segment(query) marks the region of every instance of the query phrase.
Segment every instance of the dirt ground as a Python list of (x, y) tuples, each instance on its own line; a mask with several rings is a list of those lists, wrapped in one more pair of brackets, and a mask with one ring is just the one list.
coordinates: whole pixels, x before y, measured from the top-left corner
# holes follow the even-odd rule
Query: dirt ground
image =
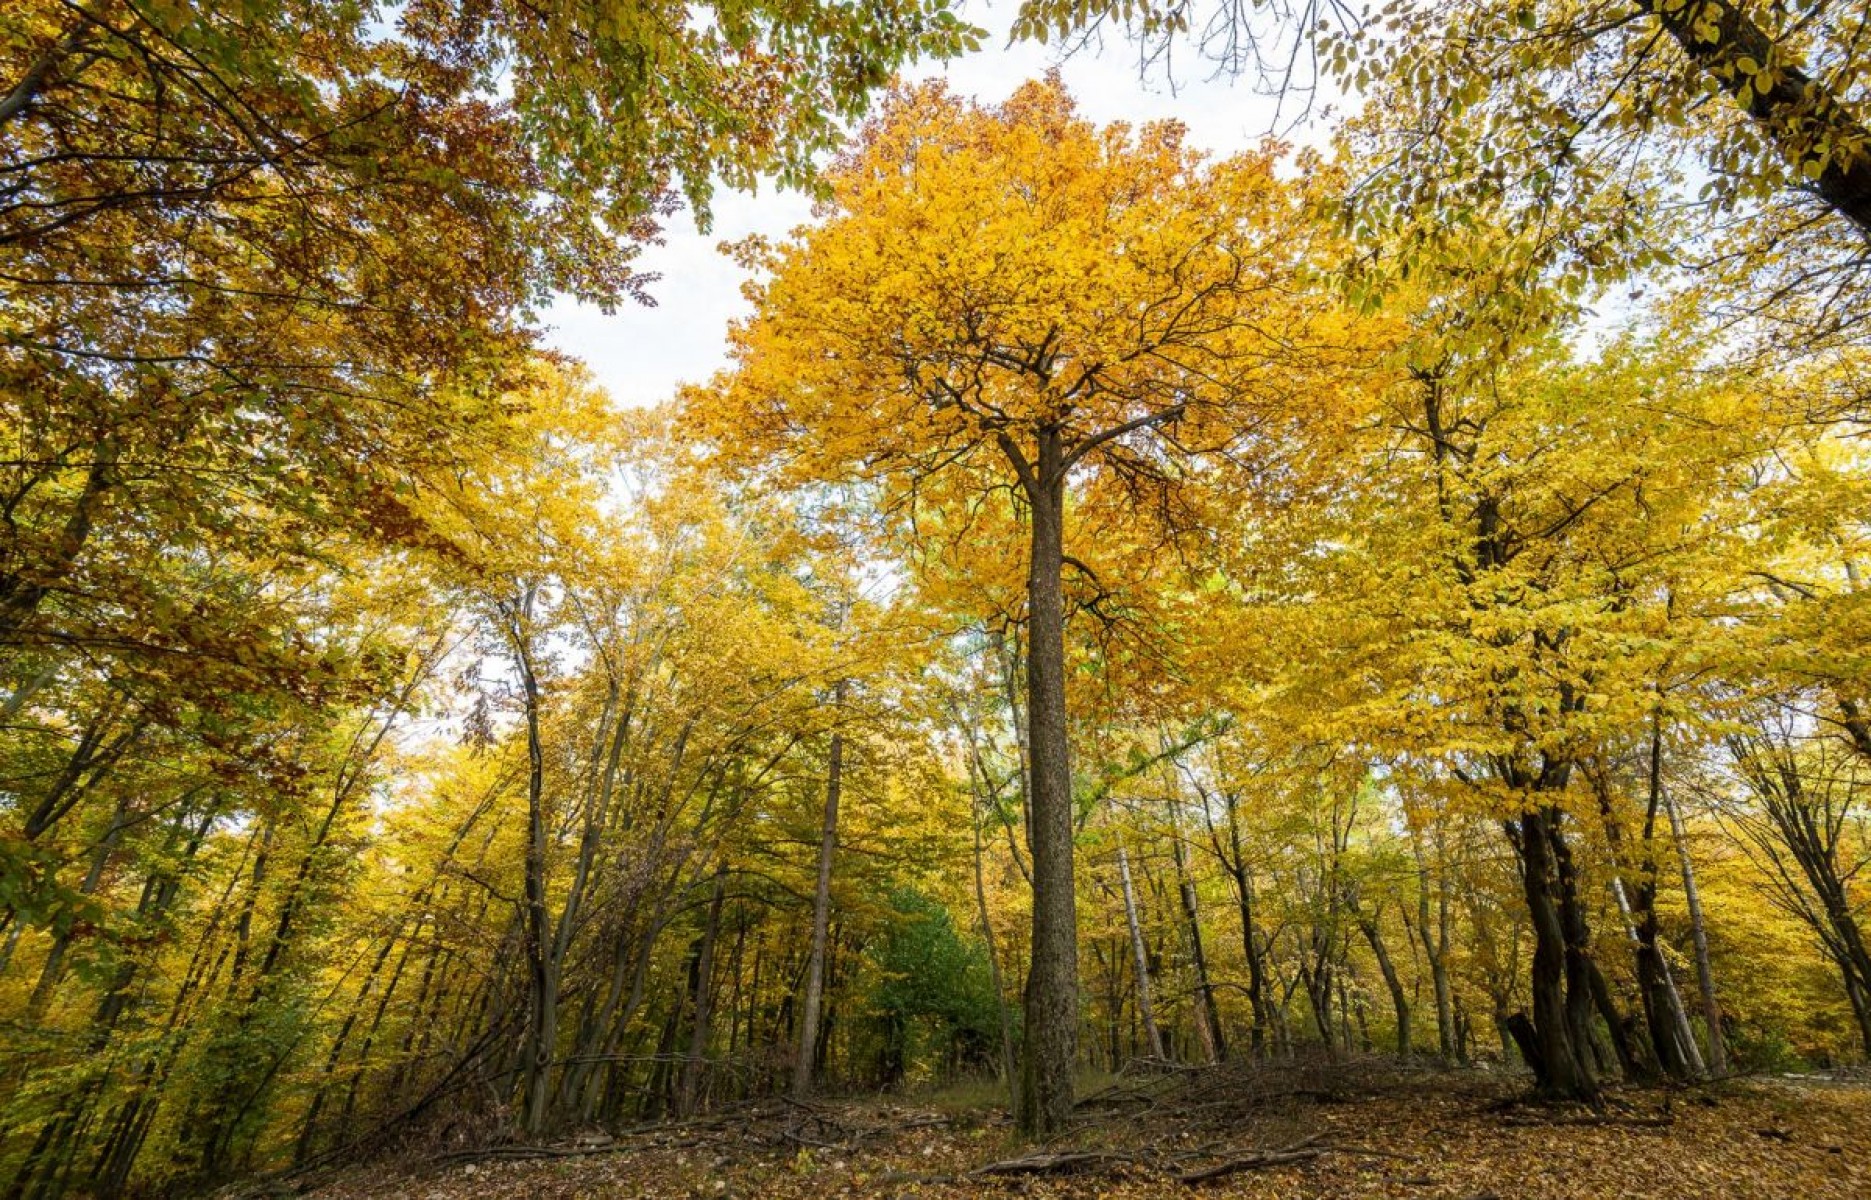
[(1460, 1072), (1401, 1071), (1367, 1066), (1301, 1070), (1219, 1069), (1119, 1082), (1085, 1099), (1074, 1129), (1044, 1148), (1020, 1144), (1002, 1108), (935, 1095), (923, 1103), (874, 1099), (798, 1104), (769, 1102), (694, 1121), (579, 1139), (548, 1147), (422, 1154), (347, 1169), (312, 1193), (322, 1200), (484, 1200), (595, 1200), (616, 1197), (794, 1198), (1121, 1197), (1251, 1197), (1266, 1200), (1618, 1200), (1734, 1197), (1738, 1200), (1871, 1200), (1871, 1086), (1817, 1079), (1757, 1078), (1687, 1089), (1615, 1091), (1601, 1110), (1524, 1103), (1519, 1082)]

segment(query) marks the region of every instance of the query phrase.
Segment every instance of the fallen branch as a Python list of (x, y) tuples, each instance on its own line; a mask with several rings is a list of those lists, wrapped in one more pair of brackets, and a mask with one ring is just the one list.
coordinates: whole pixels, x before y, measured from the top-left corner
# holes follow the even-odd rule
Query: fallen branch
[(1499, 1123), (1508, 1127), (1615, 1127), (1638, 1128), (1666, 1128), (1674, 1125), (1674, 1117), (1669, 1115), (1648, 1117), (1605, 1115), (1584, 1116), (1526, 1117), (1507, 1118)]
[(1198, 1184), (1226, 1178), (1244, 1172), (1312, 1160), (1330, 1151), (1331, 1147), (1317, 1145), (1325, 1135), (1316, 1134), (1282, 1148), (1229, 1159), (1209, 1166), (1178, 1173), (1174, 1177), (1184, 1184)]
[(1090, 1168), (1108, 1168), (1114, 1166), (1138, 1165), (1141, 1161), (1137, 1155), (1116, 1151), (1069, 1151), (1054, 1153), (1037, 1153), (1014, 1159), (993, 1162), (971, 1169), (967, 1175), (971, 1177), (988, 1177), (1071, 1173)]

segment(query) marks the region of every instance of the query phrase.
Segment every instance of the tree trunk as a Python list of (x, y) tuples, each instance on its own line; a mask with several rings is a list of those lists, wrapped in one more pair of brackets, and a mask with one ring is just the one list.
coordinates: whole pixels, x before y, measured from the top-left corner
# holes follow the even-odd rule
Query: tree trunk
[(1028, 582), (1028, 710), (1031, 804), (1028, 838), (1033, 877), (1031, 962), (1025, 989), (1025, 1035), (1020, 1126), (1028, 1135), (1049, 1136), (1062, 1130), (1072, 1111), (1078, 1018), (1073, 799), (1066, 710), (1064, 624), (1062, 587), (1065, 466), (1058, 429), (1048, 428), (1039, 432), (1037, 460), (1027, 472), (1031, 543)]
[(676, 1114), (680, 1119), (692, 1116), (698, 1109), (701, 1096), (702, 1075), (711, 1032), (713, 959), (720, 926), (728, 872), (727, 862), (723, 861), (717, 867), (705, 928), (693, 966), (693, 1014), (690, 1039), (683, 1063), (676, 1099)]
[[(997, 944), (986, 896), (983, 863), (983, 841), (979, 794), (976, 793), (971, 804), (971, 826), (973, 837), (973, 863), (974, 885), (980, 924), (988, 958), (991, 982), (1000, 1032), (1000, 1071), (1003, 1082), (1012, 1089), (1015, 1081), (1015, 1052), (1011, 1017), (1007, 1005), (999, 961)], [(981, 778), (979, 786), (986, 789), (988, 780)], [(971, 771), (979, 760), (970, 758)]]
[(0, 573), (0, 644), (17, 646), (26, 640), (19, 633), (55, 585), (68, 581), (91, 535), (93, 526), (117, 484), (118, 444), (114, 434), (100, 438), (86, 472), (86, 479), (59, 533), (42, 562), (24, 564), (13, 570)]
[(1722, 1014), (1714, 984), (1705, 923), (1695, 873), (1686, 840), (1683, 822), (1673, 799), (1666, 790), (1662, 794), (1662, 801), (1669, 820), (1678, 855), (1690, 921), (1708, 1045), (1707, 1065), (1712, 1076), (1721, 1077), (1729, 1073), (1722, 1026)]
[(1575, 989), (1568, 932), (1561, 910), (1559, 869), (1548, 827), (1558, 816), (1553, 809), (1537, 808), (1526, 811), (1512, 826), (1520, 861), (1523, 889), (1534, 933), (1530, 988), (1533, 1010), (1529, 1027), (1509, 1026), (1542, 1091), (1562, 1098), (1595, 1099), (1598, 1088), (1582, 1023), (1573, 1018), (1581, 1000), (1590, 1012), (1589, 980), (1577, 980), (1585, 986)]
[(1172, 847), (1182, 908), (1189, 930), (1192, 957), (1197, 979), (1196, 1012), (1198, 1032), (1207, 1062), (1218, 1063), (1227, 1057), (1226, 1043), (1210, 978), (1201, 927), (1198, 897), (1194, 880), (1188, 869), (1186, 850), (1182, 838), (1178, 808), (1172, 791), (1170, 806)]
[(1439, 864), (1437, 875), (1437, 906), (1432, 925), (1429, 870), (1419, 834), (1411, 838), (1418, 869), (1418, 910), (1417, 935), (1429, 966), (1436, 1008), (1439, 1055), (1446, 1062), (1458, 1057), (1456, 1027), (1447, 962), (1450, 926), (1450, 909), (1445, 871), (1446, 864)]
[(1137, 1007), (1151, 1056), (1159, 1062), (1167, 1059), (1159, 1027), (1155, 1021), (1147, 953), (1141, 931), (1126, 849), (1120, 846), (1117, 853), (1123, 899), (1130, 939), (1135, 972), (1135, 987)]
[[(1840, 97), (1806, 74), (1788, 47), (1778, 44), (1736, 4), (1726, 0), (1639, 0), (1640, 6), (1655, 15), (1689, 60), (1720, 88), (1737, 100), (1793, 170), (1796, 184), (1810, 187), (1830, 206), (1864, 232), (1871, 232), (1871, 131), (1857, 120)], [(1757, 70), (1772, 67), (1772, 83), (1764, 90), (1756, 90)]]
[(527, 795), (528, 832), (524, 865), (524, 939), (529, 998), (529, 1022), (521, 1063), (523, 1132), (537, 1138), (545, 1129), (550, 1095), (550, 1079), (557, 1036), (557, 973), (552, 962), (546, 874), (550, 835), (545, 810), (544, 787), (545, 758), (540, 719), (541, 698), (526, 623), (530, 618), (531, 595), (529, 591), (509, 611), (510, 634), (523, 690), (528, 756)]
[(1250, 1031), (1250, 1049), (1254, 1057), (1261, 1057), (1266, 1051), (1271, 1022), (1266, 994), (1266, 971), (1255, 923), (1253, 878), (1243, 858), (1237, 811), (1237, 801), (1232, 791), (1226, 791), (1224, 799), (1228, 822), (1231, 854), (1228, 863), (1228, 869), (1235, 886), (1248, 979), (1247, 987), (1252, 1023)]
[(1621, 879), (1612, 878), (1612, 891), (1633, 945), (1639, 986), (1657, 1065), (1673, 1079), (1693, 1078), (1705, 1073), (1676, 983), (1662, 948), (1656, 913), (1653, 887), (1639, 887), (1641, 909), (1631, 904)]
[(1411, 1012), (1407, 994), (1380, 934), (1375, 912), (1369, 916), (1359, 913), (1359, 922), (1365, 937), (1372, 949), (1376, 961), (1391, 997), (1397, 1024), (1396, 1052), (1400, 1058), (1411, 1055)]
[[(823, 991), (826, 941), (829, 923), (833, 858), (836, 846), (843, 752), (843, 733), (834, 729), (830, 741), (810, 953), (799, 1038), (792, 1083), (793, 1096), (805, 1099), (811, 1093)], [(833, 703), (834, 711), (842, 703), (845, 685), (841, 679), (834, 687)]]

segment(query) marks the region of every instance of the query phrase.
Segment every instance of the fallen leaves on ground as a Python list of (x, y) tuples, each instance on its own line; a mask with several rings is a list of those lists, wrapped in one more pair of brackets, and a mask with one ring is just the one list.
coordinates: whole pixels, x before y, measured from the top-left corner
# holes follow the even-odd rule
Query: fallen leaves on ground
[(1460, 1072), (1319, 1073), (1298, 1077), (1249, 1068), (1127, 1082), (1087, 1098), (1073, 1130), (1045, 1146), (1023, 1145), (1001, 1109), (951, 1112), (876, 1099), (809, 1104), (766, 1102), (711, 1117), (540, 1147), (506, 1147), (353, 1170), (317, 1191), (318, 1200), (368, 1200), (393, 1196), (424, 1200), (594, 1200), (629, 1197), (946, 1200), (962, 1197), (1314, 1200), (1634, 1200), (1711, 1197), (1861, 1200), (1871, 1195), (1871, 1087), (1812, 1079), (1752, 1079), (1688, 1089), (1614, 1091), (1600, 1110), (1536, 1105), (1520, 1099), (1517, 1082)]

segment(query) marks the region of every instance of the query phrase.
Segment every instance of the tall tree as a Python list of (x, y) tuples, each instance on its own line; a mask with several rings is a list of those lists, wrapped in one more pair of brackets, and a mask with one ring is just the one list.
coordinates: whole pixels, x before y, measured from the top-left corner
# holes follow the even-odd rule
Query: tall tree
[(1101, 509), (1191, 548), (1201, 540), (1193, 492), (1206, 460), (1245, 464), (1329, 395), (1320, 382), (1343, 367), (1342, 321), (1297, 287), (1314, 237), (1299, 220), (1297, 194), (1277, 182), (1265, 154), (1207, 164), (1183, 146), (1177, 126), (1099, 130), (1080, 119), (1057, 79), (1025, 86), (999, 108), (976, 107), (931, 86), (896, 94), (833, 173), (827, 219), (791, 244), (755, 256), (771, 275), (755, 289), (756, 315), (733, 334), (736, 369), (697, 401), (727, 441), (742, 440), (798, 478), (862, 476), (883, 486), (885, 508), (906, 518), (1010, 495), (1025, 529), (1026, 716), (1034, 909), (1025, 1027), (1022, 1128), (1049, 1134), (1070, 1114), (1078, 1016), (1072, 769), (1067, 727), (1066, 566), (1095, 594), (1104, 588), (1093, 550), (1072, 544), (1068, 523)]

